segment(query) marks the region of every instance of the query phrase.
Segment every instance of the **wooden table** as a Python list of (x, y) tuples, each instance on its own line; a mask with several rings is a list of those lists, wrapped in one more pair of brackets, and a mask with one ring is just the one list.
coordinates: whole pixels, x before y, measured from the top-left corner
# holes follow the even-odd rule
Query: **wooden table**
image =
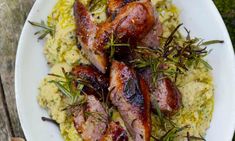
[(15, 58), (17, 47), (18, 41), (21, 31), (22, 27), (31, 8), (35, 0), (0, 0), (0, 141), (6, 141), (11, 140), (11, 137), (19, 137), (24, 138), (24, 134), (20, 125), (15, 102), (14, 83), (14, 74)]
[(35, 0), (0, 0), (0, 58), (0, 141), (5, 141), (12, 140), (12, 137), (19, 137), (24, 138), (24, 135), (20, 125), (17, 112), (15, 103), (14, 82), (14, 74), (15, 56), (17, 48), (17, 45), (21, 30), (29, 11), (31, 8)]

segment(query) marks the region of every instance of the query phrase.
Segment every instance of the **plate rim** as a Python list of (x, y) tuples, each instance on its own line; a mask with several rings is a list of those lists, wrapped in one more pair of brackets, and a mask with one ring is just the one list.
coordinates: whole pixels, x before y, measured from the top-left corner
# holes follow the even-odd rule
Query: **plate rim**
[[(23, 113), (21, 108), (23, 107), (20, 104), (21, 99), (20, 98), (20, 92), (19, 88), (20, 78), (19, 78), (21, 74), (20, 73), (20, 57), (22, 53), (22, 47), (23, 49), (22, 42), (24, 42), (23, 38), (26, 32), (27, 26), (27, 21), (33, 16), (32, 12), (36, 10), (37, 6), (46, 1), (42, 0), (36, 0), (33, 5), (24, 23), (24, 25), (21, 32), (17, 47), (16, 57), (15, 64), (14, 80), (15, 95), (17, 111), (18, 117), (19, 115), (20, 124), (22, 128), (26, 139), (30, 141), (31, 141), (31, 138), (30, 133), (28, 129), (26, 129), (26, 124), (23, 119), (22, 113)], [(232, 55), (233, 61), (232, 65), (234, 66), (234, 72), (235, 70), (235, 58), (234, 50), (229, 33), (225, 24), (220, 13), (212, 0), (208, 0), (209, 5), (213, 7), (213, 13), (217, 15), (215, 16), (219, 19), (218, 20), (223, 27), (223, 29), (225, 33), (224, 37), (226, 38), (226, 41), (229, 47), (228, 46), (230, 53), (231, 51), (234, 55)], [(235, 119), (233, 123), (234, 131), (235, 129)], [(235, 110), (233, 113), (235, 114)], [(231, 138), (232, 140), (232, 137)]]

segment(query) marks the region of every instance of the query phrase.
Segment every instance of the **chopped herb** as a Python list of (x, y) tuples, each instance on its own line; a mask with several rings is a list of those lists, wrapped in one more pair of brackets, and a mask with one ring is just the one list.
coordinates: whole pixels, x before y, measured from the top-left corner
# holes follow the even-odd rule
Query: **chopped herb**
[(43, 39), (49, 34), (52, 36), (54, 36), (55, 32), (55, 27), (54, 26), (50, 26), (46, 25), (44, 21), (41, 21), (41, 23), (34, 22), (30, 21), (28, 21), (30, 24), (36, 27), (42, 28), (43, 29), (36, 32), (35, 31), (35, 35), (39, 35), (38, 39), (40, 40)]

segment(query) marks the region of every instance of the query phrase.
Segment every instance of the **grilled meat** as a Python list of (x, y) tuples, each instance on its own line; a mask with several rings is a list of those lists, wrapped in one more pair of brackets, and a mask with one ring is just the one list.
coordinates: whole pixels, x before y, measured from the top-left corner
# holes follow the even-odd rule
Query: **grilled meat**
[[(149, 94), (148, 90), (144, 89), (148, 85), (145, 85), (142, 78), (139, 84), (136, 74), (134, 70), (125, 65), (124, 63), (116, 61), (112, 62), (110, 77), (110, 89), (112, 89), (110, 97), (111, 100), (113, 105), (116, 106), (124, 122), (132, 137), (135, 141), (149, 141), (150, 137), (150, 118), (149, 113), (150, 115), (149, 106), (150, 101), (149, 98)], [(139, 87), (142, 86), (141, 88)]]
[(83, 140), (88, 141), (95, 141), (100, 140), (103, 135), (105, 132), (108, 125), (108, 115), (105, 111), (104, 107), (102, 107), (101, 103), (92, 95), (88, 95), (87, 100), (87, 102), (78, 110), (73, 113), (74, 117), (74, 124), (76, 129), (78, 133), (80, 133)]
[(103, 47), (98, 46), (94, 45), (96, 41), (96, 39), (95, 39), (98, 28), (96, 24), (92, 22), (92, 17), (83, 4), (77, 0), (76, 1), (74, 5), (74, 12), (76, 24), (76, 32), (78, 39), (78, 40), (82, 47), (82, 49), (91, 63), (95, 66), (103, 73), (105, 73), (107, 65), (107, 60)]
[[(160, 43), (159, 42), (159, 38), (162, 34), (163, 31), (162, 26), (159, 20), (158, 15), (156, 11), (157, 10), (154, 10), (155, 16), (155, 20), (154, 25), (151, 29), (147, 34), (140, 42), (138, 41), (141, 46), (149, 47), (154, 48), (158, 47)], [(123, 7), (127, 4), (134, 1), (135, 0), (109, 0), (108, 3), (108, 14), (112, 16), (112, 20), (117, 15), (122, 7)]]
[(108, 89), (109, 81), (107, 77), (103, 74), (101, 73), (95, 68), (91, 66), (85, 65), (81, 65), (74, 67), (72, 70), (72, 75), (76, 77), (76, 78), (80, 78), (83, 82), (84, 81), (90, 85), (93, 88), (87, 87), (86, 86), (84, 91), (89, 94), (90, 93), (95, 94), (93, 93), (106, 94), (108, 93)]
[[(140, 73), (144, 78), (150, 87), (151, 95), (151, 103), (153, 111), (155, 111), (157, 110), (157, 106), (159, 105), (160, 110), (164, 113), (164, 114), (169, 116), (174, 114), (180, 108), (181, 104), (181, 94), (177, 87), (176, 86), (169, 78), (165, 77), (162, 77), (160, 80), (159, 79), (155, 85), (152, 81), (152, 75), (151, 70), (152, 69), (148, 68), (140, 72)], [(156, 105), (157, 103), (158, 105)]]
[(101, 140), (102, 141), (128, 141), (128, 138), (127, 133), (119, 123), (115, 122), (110, 122), (105, 134), (103, 136)]
[(156, 15), (155, 23), (151, 30), (148, 33), (140, 42), (139, 44), (142, 46), (146, 47), (155, 48), (159, 47), (160, 43), (159, 39), (163, 32), (162, 24), (160, 22), (157, 16)]
[(108, 3), (107, 14), (113, 18), (117, 15), (122, 7), (129, 3), (135, 1), (133, 0), (109, 0)]
[(132, 2), (130, 3), (129, 3), (122, 8), (119, 13), (113, 21), (113, 22), (116, 25), (114, 33), (115, 33), (117, 38), (123, 40), (127, 39), (131, 40), (130, 39), (138, 40), (143, 38), (151, 29), (154, 24), (154, 11), (152, 6), (150, 2)]
[(82, 48), (90, 61), (95, 66), (103, 73), (105, 73), (107, 68), (107, 57), (105, 53), (104, 46), (109, 42), (111, 34), (117, 39), (121, 41), (138, 40), (143, 38), (152, 28), (154, 24), (155, 19), (154, 10), (150, 2), (149, 1), (137, 2), (133, 2), (129, 3), (122, 7), (116, 17), (112, 21), (108, 21), (98, 26), (92, 22), (91, 17), (85, 6), (80, 3), (79, 0), (76, 0), (74, 7), (74, 11), (75, 15), (78, 39), (82, 46)]

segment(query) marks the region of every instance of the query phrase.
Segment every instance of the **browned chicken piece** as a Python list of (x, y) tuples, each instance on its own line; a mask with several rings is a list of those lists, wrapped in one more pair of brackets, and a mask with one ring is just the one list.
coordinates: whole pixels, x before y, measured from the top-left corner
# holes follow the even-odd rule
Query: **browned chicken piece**
[(74, 12), (76, 24), (76, 35), (77, 33), (78, 40), (82, 47), (82, 49), (86, 55), (87, 57), (94, 66), (103, 73), (105, 73), (107, 65), (107, 59), (104, 51), (103, 48), (100, 48), (94, 45), (96, 39), (95, 39), (98, 28), (95, 23), (94, 24), (91, 18), (93, 18), (92, 17), (83, 4), (77, 0), (76, 1), (74, 5)]
[(81, 136), (84, 141), (95, 141), (100, 140), (103, 135), (105, 132), (108, 125), (108, 115), (105, 111), (100, 102), (92, 95), (88, 95), (87, 100), (87, 101), (80, 109), (75, 112), (74, 113), (74, 124), (77, 131)]
[[(142, 46), (154, 48), (158, 47), (160, 45), (159, 38), (162, 34), (163, 31), (162, 26), (162, 25), (159, 20), (158, 15), (156, 11), (157, 10), (154, 10), (155, 16), (155, 21), (154, 25), (151, 29), (147, 34), (139, 43)], [(112, 16), (113, 19), (119, 12), (122, 7), (129, 3), (135, 1), (133, 0), (109, 0), (108, 3), (108, 10), (107, 10), (109, 15), (113, 15)]]
[(110, 122), (105, 134), (103, 136), (101, 140), (99, 141), (128, 141), (128, 136), (126, 130), (117, 122), (112, 122), (114, 121)]
[(177, 87), (170, 79), (166, 77), (161, 77), (163, 78), (159, 79), (155, 85), (154, 84), (152, 81), (152, 74), (150, 68), (148, 68), (140, 72), (140, 73), (144, 78), (150, 87), (151, 95), (151, 103), (152, 109), (156, 112), (158, 104), (162, 113), (163, 113), (166, 115), (170, 116), (174, 114), (180, 109), (182, 101), (181, 100), (181, 94)]
[(122, 9), (121, 7), (120, 11), (113, 21), (110, 22), (109, 20), (99, 26), (99, 30), (97, 32), (96, 38), (97, 40), (96, 45), (99, 46), (103, 46), (99, 48), (101, 48), (108, 42), (112, 34), (113, 34), (114, 38), (119, 40), (123, 42), (128, 41), (132, 39), (140, 39), (144, 37), (151, 29), (154, 24), (154, 19), (155, 19), (154, 15), (154, 11), (152, 6), (150, 2), (132, 2), (125, 5)]
[(128, 3), (135, 1), (133, 0), (108, 0), (107, 13), (108, 15), (113, 17), (113, 18), (118, 14), (120, 9)]
[(122, 8), (121, 8), (119, 13), (113, 21), (115, 29), (114, 33), (115, 33), (117, 38), (120, 39), (136, 39), (134, 40), (142, 39), (152, 28), (154, 24), (155, 17), (154, 12), (154, 10), (151, 3), (149, 2), (132, 2), (130, 3), (129, 3)]
[[(108, 93), (109, 80), (105, 75), (101, 73), (95, 68), (91, 66), (87, 65), (81, 65), (74, 67), (71, 72), (74, 77), (79, 78), (86, 83), (87, 83), (92, 87), (86, 87), (85, 85), (84, 91), (89, 94), (89, 93), (93, 93), (106, 94)], [(100, 95), (96, 95), (99, 97), (100, 97)]]
[[(149, 141), (150, 139), (150, 132), (151, 128), (150, 121), (150, 115), (149, 117), (150, 112), (150, 108), (148, 103), (150, 103), (149, 94), (148, 90), (144, 89), (148, 85), (145, 85), (142, 78), (139, 84), (135, 71), (124, 64), (124, 63), (116, 61), (113, 61), (112, 63), (110, 75), (110, 87), (111, 93), (110, 98), (113, 105), (116, 106), (127, 128), (133, 139), (133, 140), (138, 141)], [(142, 87), (140, 89), (140, 86), (144, 86)]]
[(104, 47), (109, 41), (112, 34), (113, 34), (114, 38), (121, 41), (138, 40), (143, 38), (152, 28), (154, 24), (155, 20), (154, 9), (149, 1), (137, 2), (132, 2), (127, 4), (123, 7), (115, 18), (111, 21), (107, 20), (108, 21), (102, 24), (98, 27), (92, 22), (91, 17), (85, 6), (80, 3), (79, 0), (76, 0), (74, 7), (74, 10), (76, 22), (78, 40), (81, 44), (82, 48), (84, 51), (87, 57), (95, 67), (103, 73), (105, 73), (107, 68), (107, 57), (105, 53)]
[(161, 36), (163, 32), (163, 28), (162, 25), (157, 16), (156, 15), (155, 23), (151, 30), (148, 33), (139, 43), (141, 46), (153, 48), (155, 49), (160, 46), (160, 36)]

